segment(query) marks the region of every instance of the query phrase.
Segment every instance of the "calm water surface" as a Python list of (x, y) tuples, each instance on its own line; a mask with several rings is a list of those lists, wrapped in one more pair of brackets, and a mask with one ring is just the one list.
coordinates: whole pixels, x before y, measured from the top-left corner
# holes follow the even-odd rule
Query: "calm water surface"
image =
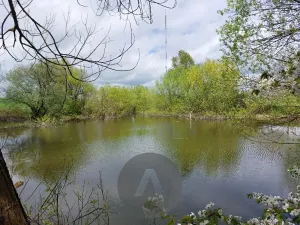
[[(183, 187), (183, 193), (177, 206), (170, 212), (181, 216), (200, 210), (210, 201), (223, 208), (225, 212), (247, 218), (260, 216), (261, 208), (252, 200), (246, 198), (246, 193), (259, 192), (274, 195), (286, 196), (294, 187), (294, 183), (290, 180), (286, 171), (290, 163), (288, 157), (282, 157), (291, 149), (252, 141), (242, 134), (244, 129), (228, 122), (193, 121), (170, 119), (132, 118), (124, 120), (84, 122), (67, 124), (55, 127), (32, 128), (14, 131), (19, 138), (20, 148), (8, 153), (8, 159), (14, 158), (14, 180), (31, 178), (22, 196), (27, 194), (35, 188), (38, 183), (54, 182), (66, 168), (66, 163), (71, 161), (73, 165), (72, 170), (76, 175), (76, 182), (80, 185), (86, 181), (87, 189), (99, 182), (99, 171), (102, 171), (102, 178), (108, 193), (110, 206), (116, 214), (111, 215), (111, 224), (145, 224), (126, 211), (119, 197), (117, 186), (118, 176), (125, 163), (133, 157), (142, 153), (158, 153), (167, 157), (176, 164), (182, 177)], [(278, 134), (282, 131), (278, 127), (272, 134)], [(293, 135), (289, 133), (284, 136)]]

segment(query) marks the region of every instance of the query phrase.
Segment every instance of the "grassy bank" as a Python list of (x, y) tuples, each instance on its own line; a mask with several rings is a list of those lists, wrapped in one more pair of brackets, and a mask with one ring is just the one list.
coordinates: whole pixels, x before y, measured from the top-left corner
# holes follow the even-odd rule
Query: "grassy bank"
[(138, 113), (135, 115), (105, 116), (89, 115), (63, 115), (59, 117), (54, 118), (48, 117), (41, 118), (38, 120), (32, 120), (27, 114), (23, 115), (19, 113), (14, 116), (10, 116), (2, 117), (2, 120), (0, 122), (0, 129), (3, 129), (19, 127), (32, 127), (53, 126), (76, 122), (85, 121), (108, 120), (128, 118), (133, 116), (151, 118), (174, 118), (190, 120), (202, 120), (225, 121), (223, 120), (239, 121), (243, 123), (250, 123), (275, 124), (288, 124), (286, 123), (300, 124), (300, 114), (292, 114), (287, 115), (281, 114), (254, 114), (243, 112), (238, 112), (234, 114), (219, 115), (211, 113), (212, 114), (186, 113), (175, 113), (155, 112), (151, 111), (153, 112)]

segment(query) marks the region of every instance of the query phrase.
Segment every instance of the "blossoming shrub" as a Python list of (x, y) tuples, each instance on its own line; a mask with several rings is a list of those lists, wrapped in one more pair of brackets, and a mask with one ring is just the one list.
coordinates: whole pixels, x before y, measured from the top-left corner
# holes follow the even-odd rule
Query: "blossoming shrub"
[(163, 195), (155, 194), (155, 196), (151, 197), (149, 197), (142, 207), (142, 208), (145, 218), (156, 218), (160, 216), (161, 215), (166, 215), (166, 211), (164, 207), (164, 199)]
[[(224, 214), (221, 208), (215, 208), (212, 202), (207, 205), (204, 210), (200, 210), (197, 214), (192, 213), (183, 217), (178, 225), (184, 224), (191, 225), (211, 225), (216, 224), (239, 225), (271, 225), (300, 224), (300, 184), (295, 193), (289, 193), (288, 198), (283, 198), (278, 196), (274, 196), (266, 195), (260, 193), (256, 193), (248, 194), (248, 198), (256, 200), (258, 204), (265, 206), (263, 213), (261, 218), (253, 218), (247, 221), (243, 221), (241, 217), (237, 216), (229, 215)], [(177, 223), (175, 217), (166, 214), (165, 210), (161, 210), (162, 219), (163, 218), (168, 220), (168, 225), (174, 225)], [(289, 170), (292, 177), (297, 179), (300, 178), (300, 169), (296, 166)], [(153, 198), (155, 203), (159, 202), (159, 206), (161, 207), (163, 200), (160, 196), (160, 198), (155, 197), (157, 198)], [(152, 209), (159, 209), (152, 205)]]

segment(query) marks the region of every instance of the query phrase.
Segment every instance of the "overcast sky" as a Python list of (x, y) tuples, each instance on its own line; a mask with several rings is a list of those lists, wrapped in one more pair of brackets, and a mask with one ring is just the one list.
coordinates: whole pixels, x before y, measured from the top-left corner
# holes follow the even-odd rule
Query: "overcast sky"
[[(208, 58), (217, 58), (221, 56), (219, 40), (216, 31), (224, 22), (224, 18), (217, 13), (217, 10), (225, 8), (225, 0), (178, 0), (177, 8), (171, 10), (167, 10), (168, 36), (168, 67), (170, 67), (172, 57), (181, 49), (185, 50), (192, 55), (196, 62), (200, 62)], [(116, 85), (136, 85), (140, 84), (150, 86), (164, 74), (165, 70), (165, 26), (164, 22), (165, 10), (159, 7), (153, 7), (154, 24), (149, 24), (140, 22), (138, 26), (132, 23), (132, 27), (135, 37), (135, 42), (134, 46), (124, 57), (122, 64), (125, 68), (130, 68), (135, 65), (138, 59), (138, 53), (140, 53), (140, 60), (138, 65), (133, 71), (127, 72), (121, 72), (107, 71), (103, 72), (96, 82), (97, 85), (108, 83)], [(129, 31), (128, 27), (124, 29), (125, 23), (116, 16), (111, 16), (105, 15), (101, 17), (95, 17), (90, 16), (92, 14), (87, 8), (77, 7), (73, 0), (46, 0), (40, 1), (34, 0), (30, 9), (31, 14), (42, 22), (48, 13), (55, 13), (56, 17), (54, 33), (59, 36), (63, 31), (63, 27), (60, 16), (70, 8), (71, 10), (71, 21), (74, 23), (80, 19), (82, 15), (89, 14), (89, 22), (97, 24), (97, 28), (103, 28), (99, 34), (99, 40), (110, 29), (109, 37), (112, 41), (108, 46), (106, 52), (109, 54), (114, 55), (124, 44), (129, 42)], [(16, 63), (6, 54), (0, 55), (0, 62), (6, 71), (13, 67)], [(4, 16), (3, 9), (0, 8), (0, 19), (2, 22)], [(70, 41), (65, 43), (64, 47), (68, 48), (68, 44), (72, 45)]]

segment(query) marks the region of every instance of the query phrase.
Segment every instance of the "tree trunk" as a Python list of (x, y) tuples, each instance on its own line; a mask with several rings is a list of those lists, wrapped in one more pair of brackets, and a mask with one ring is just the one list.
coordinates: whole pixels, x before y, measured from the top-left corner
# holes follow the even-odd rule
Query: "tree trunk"
[(0, 150), (0, 225), (24, 225), (29, 224), (27, 218), (26, 214), (20, 200), (17, 192), (15, 189), (8, 170), (2, 154), (1, 149)]

